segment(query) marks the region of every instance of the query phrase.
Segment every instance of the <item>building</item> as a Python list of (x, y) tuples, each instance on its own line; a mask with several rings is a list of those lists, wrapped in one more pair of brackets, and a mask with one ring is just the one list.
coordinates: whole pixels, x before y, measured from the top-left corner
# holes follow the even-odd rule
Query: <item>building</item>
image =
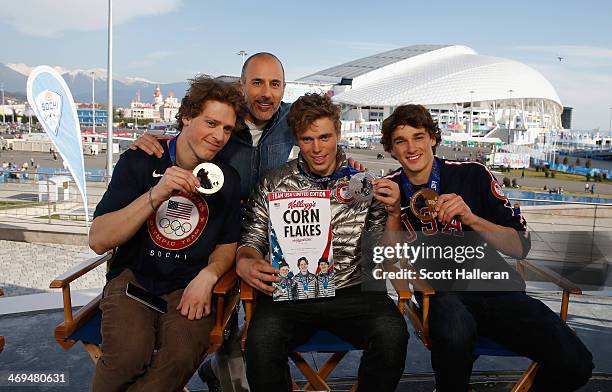
[(487, 134), (498, 128), (513, 129), (560, 129), (563, 106), (555, 89), (540, 73), (523, 63), (503, 58), (481, 55), (469, 47), (460, 45), (415, 45), (384, 52), (326, 69), (299, 79), (299, 82), (332, 84), (333, 100), (343, 106), (343, 126), (351, 136), (366, 136), (377, 133), (382, 121), (399, 105), (413, 103), (425, 105), (443, 129), (472, 134)]
[(179, 101), (175, 96), (173, 92), (169, 92), (168, 96), (164, 100), (163, 98), (163, 102), (159, 108), (160, 116), (162, 121), (167, 122), (171, 122), (175, 121), (180, 105)]
[(180, 105), (173, 92), (170, 92), (166, 98), (164, 99), (159, 85), (157, 85), (153, 95), (153, 103), (141, 102), (140, 96), (140, 92), (138, 92), (134, 100), (130, 102), (130, 108), (122, 108), (120, 109), (124, 118), (145, 119), (158, 122), (163, 121), (169, 122), (174, 121)]
[(573, 108), (571, 107), (564, 107), (563, 110), (561, 117), (562, 125), (563, 129), (571, 129)]
[(95, 119), (95, 126), (106, 126), (108, 117), (107, 109), (103, 108), (99, 105), (95, 105), (95, 111), (91, 103), (77, 103), (77, 114), (79, 121), (81, 127), (92, 127)]
[(15, 102), (7, 103), (4, 105), (0, 105), (0, 122), (12, 122), (17, 123), (22, 116), (31, 114), (29, 110), (26, 109), (26, 105), (18, 103)]

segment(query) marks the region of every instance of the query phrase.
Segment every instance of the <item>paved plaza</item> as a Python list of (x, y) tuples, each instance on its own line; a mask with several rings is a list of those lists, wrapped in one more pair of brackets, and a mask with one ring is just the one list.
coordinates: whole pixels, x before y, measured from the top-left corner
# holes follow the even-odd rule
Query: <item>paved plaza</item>
[[(85, 246), (45, 243), (34, 243), (0, 240), (0, 287), (4, 287), (6, 297), (56, 291), (48, 288), (51, 280), (72, 268), (86, 258), (94, 257), (95, 253)], [(103, 287), (105, 281), (104, 274), (104, 266), (100, 266), (71, 284), (71, 288), (76, 290)]]

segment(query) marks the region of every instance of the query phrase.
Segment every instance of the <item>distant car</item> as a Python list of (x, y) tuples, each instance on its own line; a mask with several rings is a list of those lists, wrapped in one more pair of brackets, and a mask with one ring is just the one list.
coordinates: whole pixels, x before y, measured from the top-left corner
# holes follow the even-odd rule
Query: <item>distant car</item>
[(358, 148), (363, 149), (367, 149), (368, 147), (368, 142), (364, 140), (360, 140), (358, 143)]
[(356, 146), (356, 142), (353, 140), (349, 140), (348, 143), (348, 148), (355, 148)]

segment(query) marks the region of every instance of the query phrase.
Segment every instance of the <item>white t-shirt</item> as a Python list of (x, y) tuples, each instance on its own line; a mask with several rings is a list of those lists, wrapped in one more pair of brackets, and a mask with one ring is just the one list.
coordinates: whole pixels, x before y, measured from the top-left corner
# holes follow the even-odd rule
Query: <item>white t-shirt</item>
[(254, 124), (247, 120), (245, 122), (248, 127), (252, 137), (252, 140), (253, 146), (257, 146), (258, 143), (263, 133), (263, 129), (265, 125), (265, 124), (258, 126)]

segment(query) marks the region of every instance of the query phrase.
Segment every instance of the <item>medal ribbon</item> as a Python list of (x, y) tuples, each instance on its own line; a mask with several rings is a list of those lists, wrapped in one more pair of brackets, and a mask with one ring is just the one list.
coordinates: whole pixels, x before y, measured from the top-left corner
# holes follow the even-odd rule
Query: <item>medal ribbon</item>
[[(427, 184), (427, 188), (429, 188), (436, 192), (438, 192), (440, 185), (440, 171), (437, 159), (434, 158), (433, 161), (432, 168), (429, 179)], [(407, 200), (410, 200), (415, 191), (413, 186), (405, 174), (403, 170), (400, 175), (400, 179), (402, 191)]]
[(172, 165), (176, 165), (176, 141), (178, 137), (179, 136), (177, 136), (170, 141), (169, 146), (169, 154), (172, 164)]
[(303, 289), (306, 293), (308, 290), (308, 275), (304, 276), (303, 274), (299, 273), (299, 280), (303, 287)]
[(298, 165), (301, 173), (305, 176), (311, 181), (317, 183), (326, 183), (348, 176), (349, 178), (353, 175), (360, 172), (359, 171), (349, 166), (342, 167), (337, 171), (327, 176), (321, 176), (308, 172), (301, 167), (301, 165)]

